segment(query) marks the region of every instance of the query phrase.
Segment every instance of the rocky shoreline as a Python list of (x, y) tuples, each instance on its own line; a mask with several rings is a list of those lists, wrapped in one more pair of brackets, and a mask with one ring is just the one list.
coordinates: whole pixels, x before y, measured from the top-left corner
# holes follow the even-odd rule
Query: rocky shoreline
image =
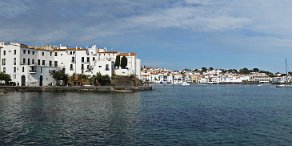
[(152, 90), (152, 86), (34, 86), (36, 87), (30, 86), (0, 86), (0, 93), (2, 94), (10, 92), (108, 92), (127, 93), (141, 91), (148, 91)]

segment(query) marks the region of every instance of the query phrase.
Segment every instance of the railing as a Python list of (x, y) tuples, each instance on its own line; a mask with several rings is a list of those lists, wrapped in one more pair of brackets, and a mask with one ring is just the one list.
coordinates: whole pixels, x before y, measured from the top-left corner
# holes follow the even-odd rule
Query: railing
[(29, 73), (36, 73), (38, 71), (35, 69), (31, 69), (33, 70), (29, 70)]

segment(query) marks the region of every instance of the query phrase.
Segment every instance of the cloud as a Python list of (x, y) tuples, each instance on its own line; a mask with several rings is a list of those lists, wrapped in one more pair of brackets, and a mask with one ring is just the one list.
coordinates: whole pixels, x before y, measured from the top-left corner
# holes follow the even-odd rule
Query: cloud
[(14, 18), (20, 15), (26, 14), (29, 13), (30, 9), (32, 8), (31, 5), (32, 5), (31, 1), (27, 0), (3, 0), (1, 1), (0, 10), (0, 16), (2, 16), (8, 18)]
[[(4, 17), (0, 24), (0, 39), (7, 41), (16, 40), (20, 41), (48, 43), (52, 42), (61, 41), (72, 43), (93, 42), (101, 40), (109, 40), (117, 36), (134, 37), (138, 34), (147, 34), (147, 32), (154, 32), (153, 34), (160, 34), (162, 29), (166, 33), (174, 29), (184, 31), (193, 32), (187, 35), (195, 35), (203, 37), (216, 34), (219, 38), (214, 37), (212, 38), (215, 42), (221, 38), (229, 38), (237, 37), (251, 43), (255, 43), (251, 34), (245, 34), (244, 31), (269, 34), (266, 36), (259, 36), (258, 40), (271, 40), (274, 36), (278, 43), (280, 39), (287, 43), (292, 32), (290, 25), (292, 21), (289, 17), (292, 12), (289, 6), (292, 2), (285, 0), (278, 2), (271, 0), (248, 0), (244, 1), (228, 0), (216, 1), (218, 0), (164, 0), (156, 1), (142, 0), (138, 1), (126, 0), (122, 0), (118, 1), (114, 0), (101, 1), (81, 0), (52, 0), (48, 1), (26, 0), (4, 0), (0, 2), (0, 16)], [(229, 43), (222, 40), (225, 44)], [(267, 37), (271, 37), (268, 39), (263, 39)], [(236, 42), (240, 44), (243, 42)]]
[(196, 4), (194, 5), (201, 4), (208, 4), (209, 0), (186, 0), (184, 1), (188, 4)]
[[(98, 38), (109, 37), (116, 35), (123, 35), (139, 31), (142, 32), (151, 29), (170, 29), (175, 28), (194, 31), (222, 31), (242, 28), (252, 21), (246, 17), (233, 16), (225, 12), (225, 9), (216, 9), (211, 1), (205, 0), (192, 0), (180, 1), (162, 0), (158, 2), (151, 2), (146, 0), (136, 1), (125, 0), (117, 1), (86, 1), (74, 0), (70, 1), (66, 0), (60, 1), (54, 0), (41, 2), (30, 0), (15, 0), (13, 1), (1, 1), (1, 15), (7, 17), (9, 21), (5, 21), (0, 27), (0, 34), (8, 36), (6, 39), (12, 39), (16, 36), (22, 37), (28, 40), (46, 40), (47, 42), (59, 39), (72, 39), (72, 41), (81, 40), (93, 40)], [(226, 3), (220, 3), (216, 2), (215, 4), (221, 6)], [(19, 30), (17, 35), (10, 32), (18, 32), (13, 29)], [(14, 19), (16, 24), (11, 24)], [(25, 14), (31, 14), (29, 15), (21, 16)]]
[(130, 24), (135, 24), (138, 26), (145, 26), (155, 28), (175, 28), (188, 29), (194, 31), (219, 31), (230, 30), (234, 29), (241, 28), (250, 23), (251, 20), (247, 18), (237, 17), (232, 16), (228, 15), (216, 14), (205, 14), (207, 13), (211, 13), (203, 9), (192, 7), (176, 7), (174, 8), (164, 9), (157, 11), (151, 13), (151, 14), (133, 17), (128, 19)]

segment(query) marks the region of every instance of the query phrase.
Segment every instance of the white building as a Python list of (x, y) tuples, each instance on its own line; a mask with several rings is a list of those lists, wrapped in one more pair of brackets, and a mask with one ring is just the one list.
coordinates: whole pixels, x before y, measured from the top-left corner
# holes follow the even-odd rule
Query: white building
[[(6, 43), (0, 42), (0, 71), (9, 74), (11, 77), (13, 83), (14, 81), (17, 85), (26, 86), (40, 86), (55, 85), (55, 81), (50, 74), (51, 72), (56, 70), (65, 69), (65, 71), (68, 75), (79, 74), (93, 75), (99, 72), (103, 75), (108, 75), (111, 77), (114, 73), (117, 75), (134, 75), (140, 79), (141, 60), (136, 58), (136, 53), (123, 53), (115, 51), (108, 51), (105, 49), (96, 48), (96, 46), (87, 49), (79, 48), (70, 48), (62, 46), (58, 47), (47, 46), (43, 47), (34, 47), (25, 45), (18, 43)], [(115, 70), (114, 66), (114, 62), (117, 55), (126, 56), (128, 61), (127, 67), (124, 69), (119, 68)]]

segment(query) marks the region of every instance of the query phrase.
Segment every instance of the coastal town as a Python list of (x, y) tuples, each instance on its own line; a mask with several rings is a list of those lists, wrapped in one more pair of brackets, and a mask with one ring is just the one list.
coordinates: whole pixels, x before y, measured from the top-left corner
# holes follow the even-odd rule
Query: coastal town
[(178, 71), (175, 71), (163, 68), (159, 68), (149, 67), (143, 66), (141, 73), (141, 79), (146, 82), (158, 84), (183, 84), (181, 85), (188, 84), (245, 84), (268, 84), (266, 83), (281, 84), (291, 82), (290, 71), (288, 74), (276, 73), (274, 74), (270, 72), (261, 70), (257, 68), (253, 68), (252, 70), (245, 68), (237, 70), (238, 69), (215, 69), (212, 67), (209, 68), (203, 67), (199, 69), (186, 69)]
[[(19, 43), (10, 43), (0, 42), (0, 69), (1, 73), (9, 75), (9, 84), (17, 86), (43, 86), (66, 85), (98, 85), (91, 80), (97, 75), (106, 76), (108, 81), (109, 80), (113, 79), (113, 76), (130, 76), (134, 77), (142, 83), (167, 84), (180, 84), (184, 85), (195, 84), (268, 84), (266, 83), (281, 84), (291, 82), (290, 72), (285, 74), (279, 73), (274, 74), (268, 71), (264, 71), (257, 68), (254, 68), (250, 70), (246, 68), (238, 69), (215, 69), (212, 67), (207, 68), (203, 67), (199, 69), (186, 69), (178, 71), (162, 68), (149, 67), (145, 66), (141, 67), (141, 61), (135, 52), (124, 52), (108, 50), (105, 48), (99, 48), (95, 45), (85, 48), (79, 47), (71, 48), (63, 45), (55, 46), (50, 45), (44, 46), (30, 46)], [(53, 73), (62, 73), (68, 76), (67, 79), (57, 78)], [(100, 85), (109, 85), (101, 81)], [(6, 79), (0, 79), (3, 81)]]

